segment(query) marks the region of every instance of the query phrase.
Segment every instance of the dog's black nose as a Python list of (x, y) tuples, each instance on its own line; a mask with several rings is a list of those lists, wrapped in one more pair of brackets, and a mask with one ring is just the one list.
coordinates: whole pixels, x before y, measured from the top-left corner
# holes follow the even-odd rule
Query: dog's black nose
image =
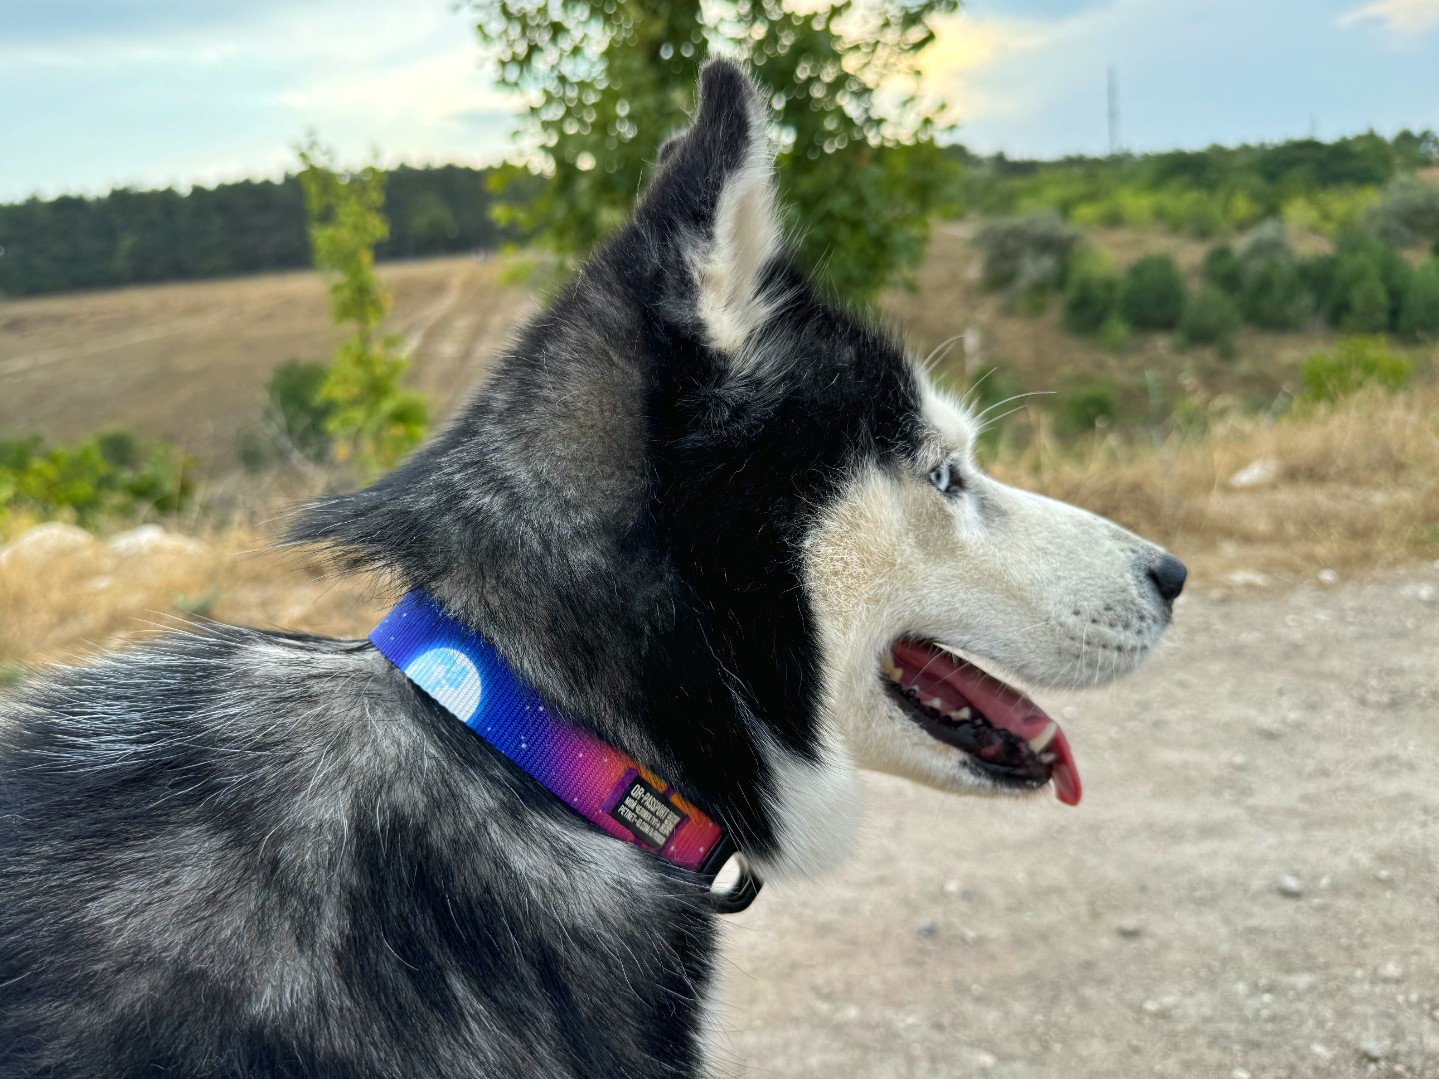
[(1162, 598), (1167, 602), (1173, 602), (1182, 592), (1187, 576), (1187, 567), (1172, 555), (1165, 553), (1155, 565), (1149, 567), (1148, 574)]

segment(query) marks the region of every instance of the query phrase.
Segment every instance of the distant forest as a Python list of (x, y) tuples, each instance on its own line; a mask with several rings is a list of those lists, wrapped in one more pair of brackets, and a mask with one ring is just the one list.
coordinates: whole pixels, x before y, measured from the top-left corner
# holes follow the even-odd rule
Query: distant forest
[[(1168, 224), (1172, 229), (1203, 237), (1248, 228), (1267, 217), (1283, 215), (1335, 235), (1351, 225), (1391, 180), (1439, 164), (1439, 140), (1433, 132), (1404, 132), (1389, 140), (1371, 132), (1327, 143), (1307, 138), (1271, 145), (1040, 161), (975, 156), (955, 145), (945, 151), (962, 166), (951, 203), (962, 212), (996, 216), (1051, 209), (1081, 226)], [(65, 197), (0, 206), (0, 297), (273, 271), (311, 265), (302, 197), (296, 178), (279, 181), (247, 181), (182, 192), (117, 190), (100, 198)], [(388, 173), (385, 209), (391, 224), (391, 238), (376, 250), (380, 259), (408, 258), (489, 248), (527, 238), (494, 222), (489, 170), (447, 166), (434, 168), (399, 167)]]
[[(117, 190), (96, 199), (71, 196), (0, 206), (0, 296), (21, 296), (173, 280), (219, 277), (304, 267), (311, 264), (302, 193), (295, 176), (278, 181), (244, 181), (182, 192)], [(491, 170), (448, 166), (429, 168), (400, 167), (387, 172), (386, 207), (392, 235), (376, 252), (380, 259), (398, 259), (490, 248), (517, 237), (494, 222), (487, 182)]]

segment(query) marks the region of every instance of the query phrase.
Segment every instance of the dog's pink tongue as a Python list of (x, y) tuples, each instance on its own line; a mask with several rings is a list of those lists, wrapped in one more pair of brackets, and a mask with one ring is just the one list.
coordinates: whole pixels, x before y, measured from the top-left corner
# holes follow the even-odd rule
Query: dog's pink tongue
[(1053, 723), (1055, 731), (1044, 752), (1054, 754), (1051, 776), (1059, 802), (1076, 806), (1081, 798), (1082, 788), (1076, 761), (1062, 729), (1028, 696), (975, 666), (928, 642), (902, 640), (893, 645), (892, 654), (896, 665), (902, 669), (904, 686), (916, 686), (922, 699), (938, 696), (947, 701), (957, 694), (964, 699), (954, 707), (967, 703), (983, 715), (993, 726), (1007, 730), (1027, 741), (1037, 738)]

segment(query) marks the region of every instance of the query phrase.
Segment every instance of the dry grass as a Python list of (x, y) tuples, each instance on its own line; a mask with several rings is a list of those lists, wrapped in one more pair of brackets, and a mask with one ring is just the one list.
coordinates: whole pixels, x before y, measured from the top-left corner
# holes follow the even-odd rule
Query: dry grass
[[(1227, 587), (1227, 575), (1239, 569), (1264, 573), (1283, 585), (1330, 569), (1348, 575), (1439, 556), (1439, 388), (1395, 396), (1373, 395), (1272, 421), (1251, 417), (1219, 418), (1203, 436), (1173, 437), (1159, 446), (1102, 438), (1062, 448), (1042, 432), (1023, 451), (1001, 451), (990, 466), (998, 477), (1098, 511), (1174, 549), (1193, 566), (1197, 588)], [(268, 550), (265, 531), (243, 524), (125, 555), (98, 539), (78, 535), (37, 555), (13, 548), (0, 557), (0, 665), (64, 659), (201, 613), (228, 622), (355, 636), (366, 632), (389, 598), (372, 579), (327, 579), (323, 565), (299, 553)], [(1275, 461), (1275, 479), (1267, 485), (1238, 489), (1228, 483), (1234, 473), (1263, 458)]]
[[(1042, 434), (1023, 452), (1001, 453), (992, 470), (1008, 480), (1090, 508), (1171, 547), (1192, 564), (1200, 584), (1221, 584), (1233, 570), (1251, 570), (1291, 583), (1327, 569), (1352, 574), (1439, 556), (1439, 387), (1392, 396), (1378, 393), (1272, 420), (1251, 416), (1221, 416), (1203, 435), (1173, 436), (1160, 445), (1126, 443), (1114, 437), (1097, 438), (1077, 446), (1060, 447)], [(1236, 487), (1229, 482), (1241, 469), (1260, 461), (1272, 461), (1273, 481), (1250, 487)]]
[(0, 666), (62, 661), (138, 636), (205, 617), (233, 623), (350, 636), (363, 634), (384, 609), (387, 598), (372, 579), (330, 579), (323, 565), (301, 554), (266, 549), (266, 538), (245, 528), (193, 538), (180, 537), (124, 554), (92, 536), (87, 543), (71, 532), (47, 550), (26, 550), (26, 543), (0, 554)]

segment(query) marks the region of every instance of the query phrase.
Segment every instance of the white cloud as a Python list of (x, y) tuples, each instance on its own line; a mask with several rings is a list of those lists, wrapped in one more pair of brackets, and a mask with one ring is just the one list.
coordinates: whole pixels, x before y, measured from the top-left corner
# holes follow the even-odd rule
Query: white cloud
[(1014, 57), (1040, 48), (1051, 42), (1061, 31), (1058, 23), (1027, 19), (983, 18), (961, 13), (937, 22), (935, 40), (922, 58), (926, 88), (943, 99), (950, 119), (960, 123), (983, 117), (1002, 116), (1022, 103), (988, 88), (982, 76), (985, 71)]
[(1339, 26), (1345, 27), (1372, 22), (1381, 23), (1391, 34), (1407, 36), (1426, 33), (1439, 25), (1439, 0), (1374, 0), (1341, 16)]

